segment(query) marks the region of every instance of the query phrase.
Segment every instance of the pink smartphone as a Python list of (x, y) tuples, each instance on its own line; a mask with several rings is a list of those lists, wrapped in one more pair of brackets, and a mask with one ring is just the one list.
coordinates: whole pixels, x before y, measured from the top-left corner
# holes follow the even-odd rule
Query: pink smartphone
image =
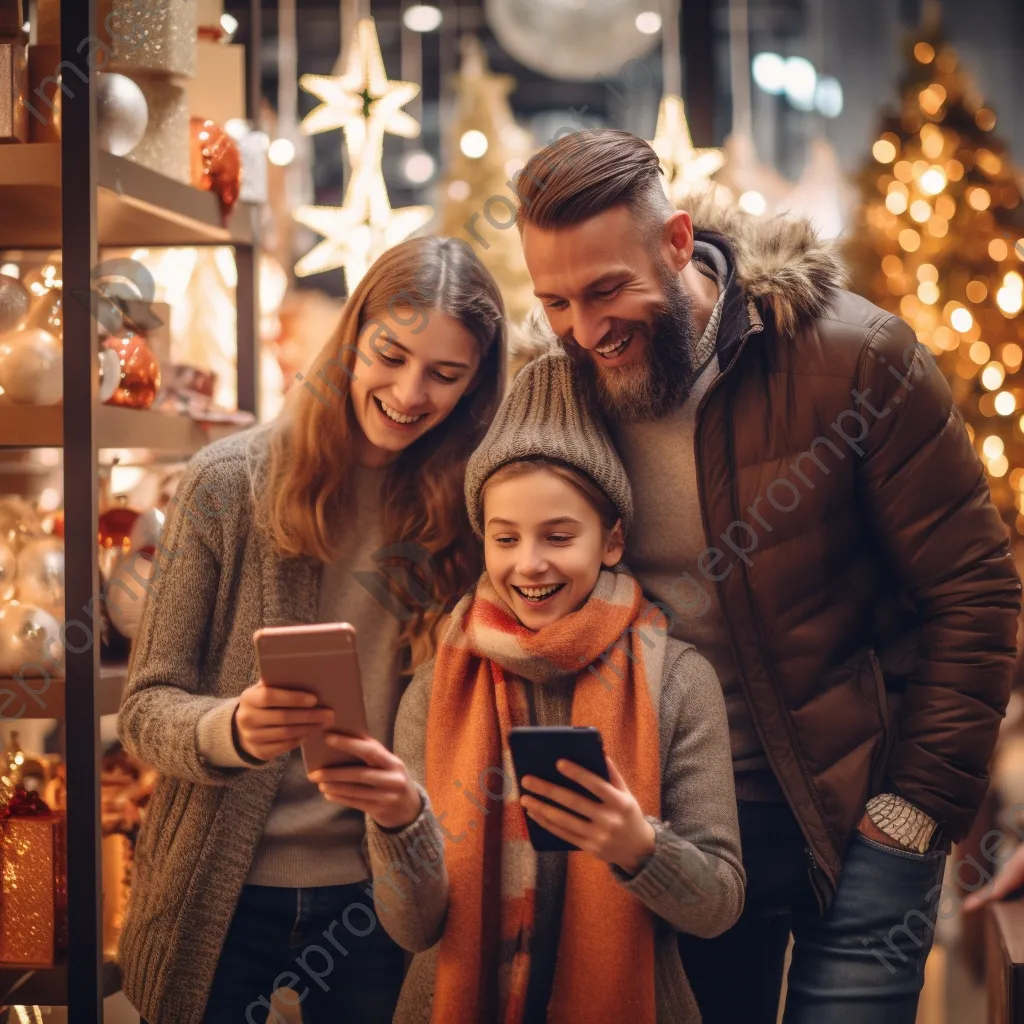
[[(255, 631), (254, 638), (262, 679), (268, 685), (313, 693), (321, 706), (331, 708), (335, 715), (332, 731), (358, 736), (368, 736), (355, 639), (356, 629), (347, 622), (283, 627), (268, 627)], [(326, 744), (325, 733), (321, 731), (308, 737), (301, 745), (306, 773), (319, 769), (361, 762), (340, 752)]]

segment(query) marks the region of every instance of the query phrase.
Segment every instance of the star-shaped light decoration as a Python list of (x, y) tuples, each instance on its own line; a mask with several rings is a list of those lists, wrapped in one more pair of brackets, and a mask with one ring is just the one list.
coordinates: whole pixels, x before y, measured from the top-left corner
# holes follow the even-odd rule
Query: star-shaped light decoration
[(348, 54), (345, 71), (340, 77), (304, 76), (299, 83), (324, 102), (303, 121), (302, 130), (309, 135), (338, 128), (344, 129), (351, 174), (342, 207), (302, 206), (293, 213), (297, 221), (322, 236), (322, 240), (294, 266), (297, 276), (307, 276), (343, 267), (350, 294), (375, 259), (388, 248), (407, 238), (430, 220), (434, 210), (427, 205), (395, 209), (391, 207), (381, 166), (384, 132), (410, 138), (419, 135), (420, 124), (400, 108), (419, 93), (418, 84), (388, 81), (373, 20), (369, 18), (360, 21)]
[(694, 148), (685, 113), (684, 102), (679, 96), (668, 94), (661, 97), (655, 135), (650, 144), (659, 157), (664, 174), (664, 185), (670, 200), (675, 204), (684, 196), (708, 186), (710, 176), (720, 169), (725, 161), (724, 150), (717, 148)]

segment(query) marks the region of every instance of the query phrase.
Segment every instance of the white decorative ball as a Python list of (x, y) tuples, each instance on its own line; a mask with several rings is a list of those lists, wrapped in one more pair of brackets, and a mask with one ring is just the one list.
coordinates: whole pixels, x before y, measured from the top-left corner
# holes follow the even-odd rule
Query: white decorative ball
[(0, 336), (0, 386), (3, 390), (3, 400), (15, 404), (38, 405), (54, 405), (62, 400), (62, 348), (60, 342), (51, 334), (38, 328), (24, 328)]
[(149, 589), (149, 581), (154, 577), (155, 569), (153, 561), (147, 557), (133, 554), (119, 558), (109, 580), (104, 587), (106, 602), (111, 623), (118, 632), (130, 640), (136, 636)]
[(44, 532), (38, 513), (28, 501), (16, 495), (0, 496), (0, 542), (6, 543), (16, 555), (24, 544), (31, 537), (43, 536)]
[(12, 547), (0, 538), (0, 603), (10, 601), (15, 595), (15, 582), (17, 566), (17, 561)]
[(0, 608), (0, 676), (9, 677), (20, 674), (22, 678), (39, 678), (48, 675), (59, 675), (63, 673), (64, 653), (60, 637), (60, 626), (56, 618), (46, 610), (14, 601)]
[(124, 156), (133, 150), (142, 140), (148, 124), (148, 106), (143, 91), (132, 79), (116, 73), (105, 73), (97, 75), (97, 134), (101, 148), (118, 156)]
[(151, 508), (139, 515), (132, 527), (129, 539), (131, 552), (145, 552), (154, 550), (160, 538), (165, 521), (165, 513), (156, 508)]
[(17, 558), (17, 598), (20, 603), (40, 607), (60, 618), (64, 616), (65, 564), (64, 542), (61, 537), (45, 536), (26, 540)]
[(21, 326), (28, 314), (30, 306), (30, 296), (28, 291), (20, 281), (12, 277), (0, 274), (0, 331), (6, 331)]

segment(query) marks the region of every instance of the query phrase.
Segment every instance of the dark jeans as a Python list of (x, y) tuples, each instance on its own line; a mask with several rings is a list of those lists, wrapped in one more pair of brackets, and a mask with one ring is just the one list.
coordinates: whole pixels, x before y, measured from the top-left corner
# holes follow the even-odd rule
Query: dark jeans
[(743, 855), (748, 878), (746, 906), (738, 923), (720, 937), (708, 940), (680, 935), (680, 954), (706, 1024), (775, 1024), (787, 941), (792, 930), (794, 940), (784, 1024), (914, 1024), (926, 960), (934, 935), (945, 849), (921, 855), (890, 849), (857, 834), (850, 843), (835, 899), (822, 916), (808, 875), (809, 857), (806, 842), (787, 804), (740, 803), (739, 807)]
[(304, 1024), (391, 1024), (404, 973), (405, 955), (376, 919), (366, 882), (342, 886), (297, 889), (245, 886), (218, 963), (203, 1020), (205, 1024), (265, 1024), (270, 1018), (277, 1024), (285, 1020), (277, 1011), (271, 1012), (271, 996), (276, 988), (292, 988), (291, 1005), (301, 1005)]

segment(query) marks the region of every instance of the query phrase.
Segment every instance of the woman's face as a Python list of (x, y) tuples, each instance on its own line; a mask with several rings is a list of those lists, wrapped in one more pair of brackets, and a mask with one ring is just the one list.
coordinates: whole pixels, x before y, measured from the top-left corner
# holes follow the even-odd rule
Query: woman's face
[(485, 564), (495, 588), (524, 626), (535, 631), (578, 609), (588, 599), (603, 566), (613, 567), (621, 558), (623, 548), (620, 529), (605, 530), (595, 509), (579, 490), (554, 473), (543, 468), (488, 484), (484, 493)]
[(350, 391), (352, 409), (359, 428), (359, 462), (365, 466), (381, 466), (389, 463), (414, 441), (444, 420), (471, 386), (480, 362), (479, 346), (472, 333), (459, 322), (444, 313), (394, 309), (394, 314), (371, 319), (360, 332)]

